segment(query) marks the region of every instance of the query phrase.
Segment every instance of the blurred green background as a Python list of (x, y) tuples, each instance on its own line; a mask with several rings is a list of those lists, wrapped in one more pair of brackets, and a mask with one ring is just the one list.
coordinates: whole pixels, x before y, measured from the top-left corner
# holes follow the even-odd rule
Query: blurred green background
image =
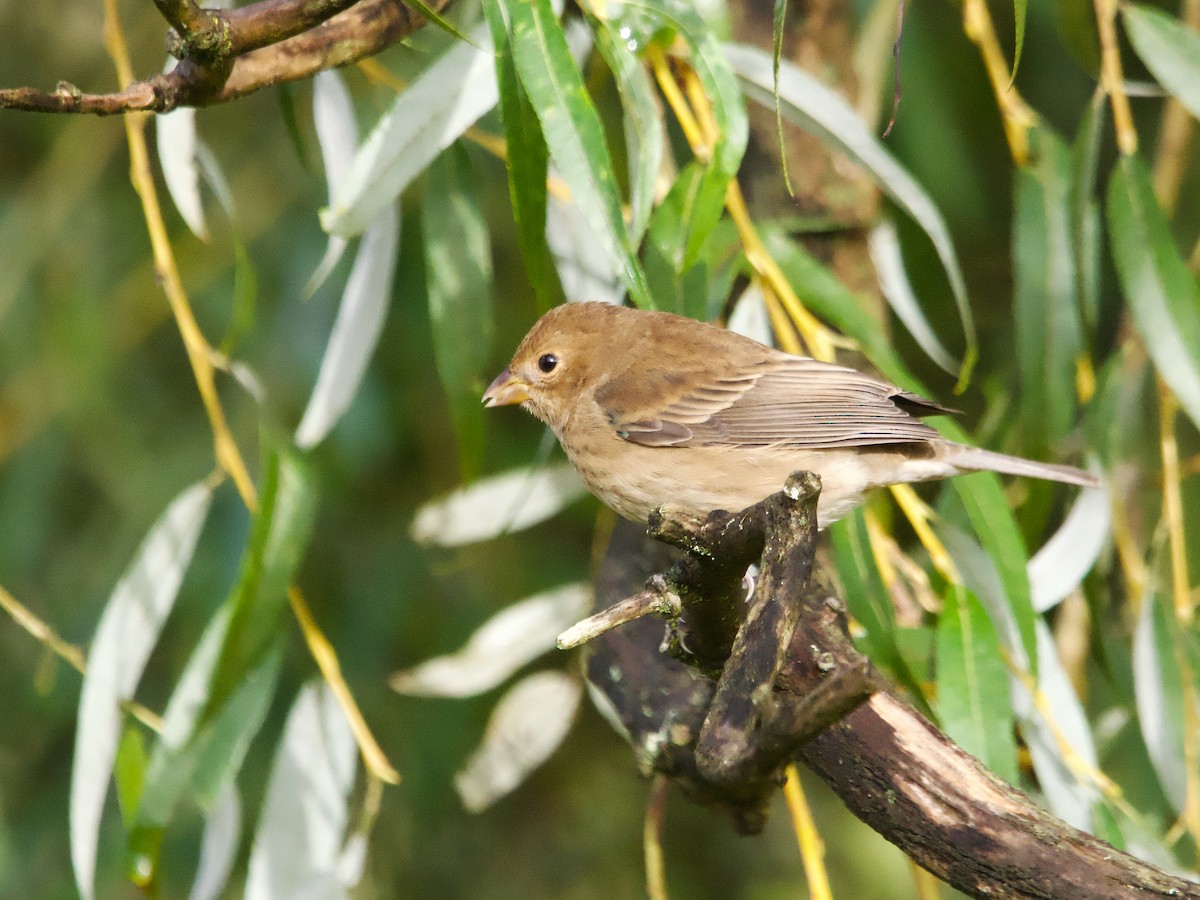
[[(405, 199), (400, 259), (385, 331), (351, 411), (312, 456), (320, 498), (317, 525), (298, 579), (335, 649), (369, 724), (405, 780), (385, 792), (360, 897), (635, 897), (644, 892), (641, 835), (645, 791), (627, 746), (586, 703), (566, 744), (524, 786), (481, 815), (461, 810), (451, 777), (479, 740), (498, 691), (466, 701), (400, 698), (386, 686), (389, 673), (459, 646), (484, 619), (517, 599), (589, 574), (597, 504), (589, 498), (545, 526), (456, 551), (417, 546), (407, 532), (417, 506), (460, 483), (460, 460), (431, 348), (416, 188)], [(129, 184), (127, 149), (119, 120), (2, 112), (0, 120), (0, 584), (73, 644), (87, 645), (109, 593), (152, 522), (177, 492), (213, 467), (211, 437), (181, 343), (154, 275), (138, 201)], [(953, 232), (980, 330), (982, 355), (975, 387), (959, 398), (972, 431), (989, 400), (1009, 389), (1014, 351), (1011, 260), (1012, 170), (991, 91), (953, 3), (917, 3), (906, 14), (902, 54), (903, 100), (888, 146), (930, 192)], [(227, 174), (259, 284), (254, 324), (238, 353), (262, 378), (273, 428), (294, 428), (313, 384), (337, 306), (339, 276), (306, 301), (301, 289), (325, 248), (316, 213), (327, 197), (307, 110), (309, 87), (302, 83), (199, 113), (199, 128)], [(0, 899), (74, 897), (68, 849), (68, 789), (80, 678), (9, 620), (0, 621)], [(783, 898), (803, 894), (803, 871), (782, 803), (761, 838), (739, 838), (728, 823), (673, 796), (666, 830), (667, 881), (675, 897)], [(101, 41), (99, 3), (69, 0), (56, 4), (0, 4), (0, 85), (52, 86), (62, 79), (96, 92), (115, 84)], [(161, 710), (201, 629), (235, 581), (249, 520), (228, 483), (220, 489), (180, 597), (137, 697)], [(829, 855), (835, 897), (903, 898), (915, 895), (905, 858), (849, 815), (816, 779), (805, 779)], [(1069, 54), (1053, 6), (1032, 5), (1017, 87), (1062, 135), (1073, 135), (1095, 81)], [(503, 164), (472, 147), (493, 228), (496, 330), (491, 366), (477, 374), (481, 391), (537, 314), (514, 239)], [(174, 245), (200, 324), (215, 341), (231, 316), (233, 242), (226, 219), (211, 209), (212, 241), (204, 245), (167, 209)], [(251, 829), (275, 742), (297, 686), (316, 669), (290, 616), (284, 682), (240, 780)], [(534, 459), (542, 431), (528, 416), (503, 411), (487, 416), (484, 470), (496, 472)], [(958, 335), (953, 306), (932, 250), (909, 239), (909, 272), (941, 334)], [(197, 853), (201, 816), (192, 809), (170, 833), (165, 854), (164, 896), (182, 896)], [(162, 24), (151, 3), (121, 5), (138, 72), (162, 65)], [(100, 852), (99, 896), (137, 896), (125, 880), (122, 829), (111, 796)], [(235, 433), (249, 460), (255, 460), (261, 409), (227, 376), (219, 381)], [(895, 345), (938, 398), (950, 399), (953, 380), (929, 364), (901, 328)], [(348, 70), (364, 122), (379, 116), (392, 95)], [(420, 38), (381, 57), (398, 71), (420, 66), (428, 49)], [(1200, 204), (1181, 204), (1178, 232), (1191, 240), (1200, 224)], [(1143, 134), (1151, 135), (1156, 103), (1134, 102)], [(1011, 8), (996, 3), (993, 13), (1011, 48)], [(1109, 294), (1102, 333), (1113, 341), (1115, 298)], [(299, 144), (287, 128), (287, 104), (300, 111)], [(574, 667), (577, 659), (559, 654), (537, 664)], [(749, 170), (745, 179), (778, 179), (777, 172)], [(1115, 155), (1106, 128), (1104, 158)], [(499, 133), (494, 113), (482, 128)]]

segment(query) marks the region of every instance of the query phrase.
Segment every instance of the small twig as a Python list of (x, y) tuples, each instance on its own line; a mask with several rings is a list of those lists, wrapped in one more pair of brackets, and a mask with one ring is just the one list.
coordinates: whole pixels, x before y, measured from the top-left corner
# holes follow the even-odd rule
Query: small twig
[[(81, 674), (86, 674), (86, 656), (81, 648), (62, 639), (52, 627), (22, 604), (5, 589), (0, 586), (0, 607), (24, 630), (51, 652)], [(158, 714), (136, 701), (130, 699), (121, 702), (121, 708), (155, 732), (162, 732), (163, 720)]]
[(682, 609), (680, 598), (664, 575), (655, 575), (650, 578), (644, 590), (575, 624), (558, 636), (556, 643), (558, 650), (568, 650), (579, 646), (619, 626), (651, 613), (657, 613), (670, 617), (677, 617)]

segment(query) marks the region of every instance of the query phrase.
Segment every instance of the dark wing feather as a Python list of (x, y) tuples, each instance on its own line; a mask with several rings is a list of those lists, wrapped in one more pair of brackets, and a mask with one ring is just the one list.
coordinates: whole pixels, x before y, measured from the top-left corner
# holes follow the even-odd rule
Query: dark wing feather
[[(668, 379), (658, 376), (650, 379), (659, 390), (647, 391), (642, 384), (633, 384), (640, 376), (630, 371), (606, 383), (596, 395), (621, 438), (646, 446), (775, 445), (815, 449), (923, 442), (939, 437), (937, 432), (916, 417), (949, 413), (954, 411), (854, 370), (804, 358), (775, 354), (736, 373), (715, 376), (703, 373), (673, 374), (669, 380), (674, 390), (661, 391)], [(658, 396), (657, 408), (649, 408), (648, 395)], [(622, 405), (621, 398), (636, 398), (637, 403)]]

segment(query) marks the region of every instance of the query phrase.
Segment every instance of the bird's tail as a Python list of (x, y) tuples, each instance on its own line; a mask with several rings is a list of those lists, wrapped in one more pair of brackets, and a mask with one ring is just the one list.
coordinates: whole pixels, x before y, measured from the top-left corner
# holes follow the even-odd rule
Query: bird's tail
[(1091, 488), (1099, 487), (1100, 481), (1096, 476), (1077, 468), (1065, 465), (1039, 462), (962, 445), (954, 445), (943, 458), (945, 462), (963, 470), (988, 470), (1006, 474), (1049, 480)]

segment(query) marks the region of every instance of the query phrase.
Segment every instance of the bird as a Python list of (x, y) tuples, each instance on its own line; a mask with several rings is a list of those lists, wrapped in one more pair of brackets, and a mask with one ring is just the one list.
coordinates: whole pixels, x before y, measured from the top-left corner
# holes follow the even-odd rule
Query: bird
[(821, 477), (817, 527), (824, 528), (846, 515), (875, 487), (940, 479), (981, 469), (1090, 487), (1099, 486), (1096, 476), (1071, 466), (1032, 461), (947, 440), (922, 418), (959, 412), (855, 369), (784, 352), (718, 326), (675, 314), (596, 302), (574, 302), (554, 307), (539, 319), (521, 341), (507, 367), (489, 384), (482, 401), (487, 408), (518, 404), (550, 427), (589, 490), (619, 515), (642, 523), (663, 504), (700, 518), (716, 510), (738, 512), (781, 490), (790, 472), (808, 469)]

